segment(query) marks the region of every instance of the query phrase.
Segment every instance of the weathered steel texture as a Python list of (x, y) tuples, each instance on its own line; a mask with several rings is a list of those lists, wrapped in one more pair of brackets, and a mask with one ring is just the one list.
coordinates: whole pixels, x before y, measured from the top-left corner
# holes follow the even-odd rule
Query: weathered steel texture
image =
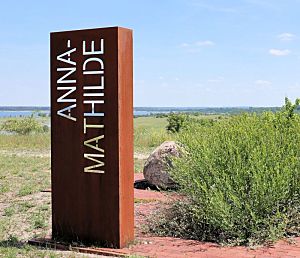
[[(52, 238), (61, 238), (79, 241), (97, 243), (104, 246), (121, 248), (134, 239), (133, 155), (133, 72), (132, 31), (124, 28), (114, 27), (107, 28), (60, 32), (51, 33), (51, 147), (52, 187)], [(104, 129), (88, 130), (84, 135), (83, 112), (89, 112), (88, 107), (83, 104), (83, 85), (99, 85), (99, 78), (95, 76), (83, 77), (83, 63), (88, 58), (82, 55), (82, 44), (83, 40), (90, 42), (94, 39), (96, 47), (100, 45), (100, 38), (104, 39), (104, 46), (105, 52), (103, 56), (104, 66), (105, 89), (104, 104), (95, 106), (95, 111), (106, 113), (100, 122), (104, 124)], [(71, 48), (76, 46), (76, 51), (71, 55), (72, 60), (76, 60), (76, 72), (72, 79), (76, 79), (76, 91), (67, 96), (76, 98), (76, 108), (72, 109), (72, 114), (78, 120), (75, 122), (57, 115), (57, 111), (65, 107), (66, 103), (58, 103), (57, 99), (63, 94), (57, 90), (57, 80), (61, 77), (56, 68), (64, 66), (57, 60), (57, 56), (65, 52), (67, 40), (71, 40)], [(85, 140), (98, 136), (100, 132), (105, 135), (101, 142), (102, 146), (105, 151), (104, 163), (104, 174), (90, 173), (84, 172), (84, 167), (94, 164), (83, 158), (87, 147), (83, 144)], [(89, 117), (89, 123), (99, 124), (99, 117)]]
[(48, 249), (51, 248), (51, 249), (67, 251), (71, 251), (81, 253), (102, 255), (106, 257), (112, 256), (110, 257), (128, 257), (131, 253), (127, 250), (118, 249), (95, 247), (86, 247), (78, 246), (75, 244), (66, 243), (54, 241), (52, 239), (42, 238), (38, 238), (36, 239), (32, 239), (28, 240), (28, 244), (40, 247), (44, 247)]
[(119, 187), (121, 201), (120, 202), (120, 224), (123, 225), (120, 229), (121, 240), (121, 246), (125, 246), (126, 244), (134, 239), (134, 232), (127, 229), (134, 229), (134, 190), (133, 186), (134, 180), (134, 168), (133, 166), (134, 162), (133, 155), (134, 151), (133, 146), (133, 70), (133, 46), (132, 33), (127, 30), (119, 29), (118, 48), (119, 72), (118, 76), (119, 88), (119, 126), (119, 158), (120, 174), (119, 178), (120, 182), (120, 189)]
[(54, 241), (51, 239), (44, 238), (40, 239), (36, 239), (32, 239), (28, 240), (28, 244), (40, 247), (44, 247), (48, 249), (51, 248), (57, 250), (71, 251), (80, 253), (91, 254), (101, 255), (107, 257), (128, 257), (131, 253), (127, 250), (106, 248), (92, 247), (88, 247), (76, 246), (76, 244), (65, 243), (61, 242)]

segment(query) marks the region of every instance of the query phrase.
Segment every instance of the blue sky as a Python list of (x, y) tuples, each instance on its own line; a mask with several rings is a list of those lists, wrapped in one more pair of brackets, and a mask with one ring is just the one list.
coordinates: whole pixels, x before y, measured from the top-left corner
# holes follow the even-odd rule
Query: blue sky
[(134, 30), (134, 106), (282, 106), (285, 96), (295, 99), (300, 96), (300, 0), (162, 0), (101, 1), (97, 0), (81, 1), (72, 0), (32, 1), (6, 1), (1, 3), (0, 16), (0, 105), (38, 105), (49, 106), (49, 33), (53, 31), (112, 26), (128, 27)]

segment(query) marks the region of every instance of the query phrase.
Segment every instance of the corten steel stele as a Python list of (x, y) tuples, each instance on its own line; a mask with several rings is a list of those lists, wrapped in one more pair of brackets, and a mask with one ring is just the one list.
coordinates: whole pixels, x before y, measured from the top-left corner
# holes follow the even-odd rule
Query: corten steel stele
[(132, 30), (118, 27), (105, 28), (60, 32), (51, 33), (51, 147), (52, 187), (52, 238), (57, 239), (64, 239), (96, 243), (102, 246), (122, 248), (134, 239), (133, 154), (133, 65)]

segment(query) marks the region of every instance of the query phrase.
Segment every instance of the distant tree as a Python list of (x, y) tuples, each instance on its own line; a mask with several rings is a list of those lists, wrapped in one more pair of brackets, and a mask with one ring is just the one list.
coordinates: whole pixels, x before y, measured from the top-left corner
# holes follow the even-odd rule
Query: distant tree
[(189, 120), (189, 116), (185, 114), (178, 114), (172, 113), (167, 117), (168, 124), (166, 127), (167, 131), (172, 133), (176, 133), (180, 131), (180, 130), (186, 126), (187, 126)]

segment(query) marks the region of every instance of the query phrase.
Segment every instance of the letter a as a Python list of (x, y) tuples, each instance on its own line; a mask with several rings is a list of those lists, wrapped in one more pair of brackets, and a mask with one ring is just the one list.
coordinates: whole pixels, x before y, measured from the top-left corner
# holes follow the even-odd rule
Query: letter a
[[(59, 115), (66, 118), (71, 120), (76, 121), (76, 118), (71, 116), (71, 109), (76, 108), (76, 104), (72, 104), (74, 105), (71, 105), (63, 109), (57, 111), (57, 115)], [(68, 113), (66, 114), (63, 112), (68, 111)]]
[[(71, 60), (70, 56), (72, 55), (70, 54), (76, 51), (76, 48), (74, 48), (72, 49), (67, 51), (57, 56), (57, 60), (60, 61), (67, 63), (71, 65), (72, 65), (76, 66), (76, 62), (72, 61)], [(68, 56), (68, 58), (63, 58), (66, 56)]]
[[(84, 141), (84, 145), (88, 147), (92, 148), (100, 152), (104, 153), (104, 149), (98, 147), (98, 141), (104, 138), (104, 135), (100, 135), (100, 136)], [(91, 142), (95, 142), (96, 144), (94, 145), (90, 144)]]

